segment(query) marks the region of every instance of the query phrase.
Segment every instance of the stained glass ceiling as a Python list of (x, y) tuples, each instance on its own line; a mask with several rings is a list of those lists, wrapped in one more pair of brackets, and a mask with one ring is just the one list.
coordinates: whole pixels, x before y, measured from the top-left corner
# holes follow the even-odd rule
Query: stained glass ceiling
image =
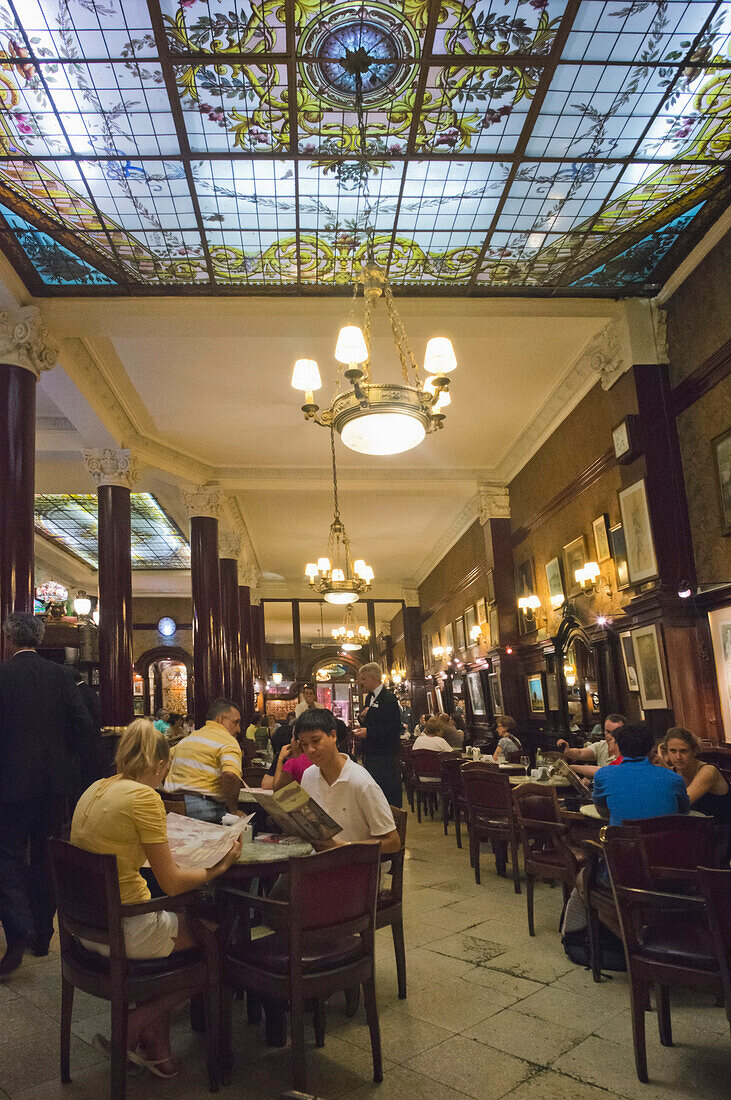
[[(35, 496), (35, 525), (36, 531), (67, 549), (96, 569), (98, 565), (98, 511), (97, 494), (40, 494)], [(133, 569), (190, 569), (190, 546), (179, 529), (163, 510), (153, 495), (146, 493), (131, 493), (131, 548)]]
[[(652, 294), (728, 203), (731, 3), (696, 0), (378, 0), (247, 0), (0, 0), (0, 244), (35, 294), (194, 294), (344, 292), (366, 254), (367, 238), (402, 294)], [(363, 79), (365, 150), (356, 120), (354, 78), (342, 61), (360, 48), (371, 61)]]

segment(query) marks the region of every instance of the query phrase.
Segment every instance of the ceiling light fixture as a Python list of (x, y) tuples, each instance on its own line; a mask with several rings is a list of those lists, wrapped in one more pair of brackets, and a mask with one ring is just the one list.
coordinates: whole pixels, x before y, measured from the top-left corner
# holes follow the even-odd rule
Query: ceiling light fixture
[(332, 629), (332, 638), (339, 644), (344, 652), (354, 652), (360, 650), (369, 640), (371, 635), (369, 628), (362, 626), (358, 627), (355, 621), (351, 603), (347, 608), (342, 625)]

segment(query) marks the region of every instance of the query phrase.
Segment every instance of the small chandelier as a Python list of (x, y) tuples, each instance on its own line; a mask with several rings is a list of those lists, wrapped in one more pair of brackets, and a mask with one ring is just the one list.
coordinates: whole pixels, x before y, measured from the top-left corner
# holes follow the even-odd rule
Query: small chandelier
[(332, 630), (332, 636), (342, 649), (347, 652), (360, 650), (370, 639), (370, 630), (363, 626), (357, 627), (354, 618), (351, 604), (347, 608), (342, 625)]
[(360, 596), (370, 585), (374, 577), (374, 570), (361, 559), (352, 561), (349, 540), (339, 512), (336, 465), (335, 460), (334, 433), (331, 425), (331, 450), (333, 479), (334, 515), (329, 534), (327, 556), (320, 557), (316, 563), (307, 563), (305, 571), (312, 589), (320, 593), (326, 602), (336, 604), (350, 604), (356, 602)]

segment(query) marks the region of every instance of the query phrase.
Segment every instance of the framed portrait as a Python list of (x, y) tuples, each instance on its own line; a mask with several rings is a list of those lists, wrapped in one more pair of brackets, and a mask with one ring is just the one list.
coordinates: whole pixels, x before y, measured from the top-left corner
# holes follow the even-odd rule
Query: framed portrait
[[(515, 571), (516, 599), (535, 594), (535, 588), (533, 562), (531, 557), (516, 566)], [(526, 634), (536, 629), (536, 622), (528, 622), (522, 610), (518, 610), (518, 616), (519, 634)]]
[(657, 629), (655, 624), (631, 630), (641, 702), (643, 710), (656, 709), (664, 709), (668, 707), (662, 668)]
[(603, 514), (595, 519), (592, 524), (595, 545), (598, 563), (607, 560), (611, 557), (609, 538), (608, 521), (607, 516)]
[(430, 663), (433, 663), (436, 659), (434, 656), (434, 649), (441, 646), (441, 640), (439, 632), (435, 632), (431, 634), (430, 641)]
[(530, 710), (532, 714), (546, 714), (546, 708), (542, 673), (535, 673), (526, 676), (526, 682), (529, 700)]
[(500, 678), (500, 674), (496, 672), (488, 674), (488, 677), (493, 714), (500, 715), (503, 713), (503, 705)]
[(573, 596), (581, 591), (581, 586), (575, 579), (575, 572), (583, 567), (586, 562), (586, 543), (584, 535), (582, 535), (562, 547), (566, 585), (566, 591), (569, 596)]
[(482, 598), (477, 601), (476, 608), (477, 622), (479, 626), (487, 622), (486, 600)]
[(621, 633), (619, 637), (622, 652), (622, 656), (629, 692), (639, 692), (639, 683), (637, 675), (634, 651), (631, 633), (629, 630)]
[(497, 607), (491, 607), (489, 614), (490, 644), (493, 647), (499, 645), (499, 619)]
[(494, 570), (489, 570), (486, 575), (487, 600), (491, 605), (495, 600), (494, 575)]
[(724, 536), (731, 535), (731, 427), (711, 441), (717, 480), (721, 513), (721, 528)]
[(558, 687), (555, 673), (548, 673), (546, 676), (546, 698), (549, 711), (558, 711), (559, 705)]
[(432, 661), (432, 657), (429, 645), (429, 639), (427, 635), (424, 635), (422, 640), (423, 648), (423, 656), (424, 668), (427, 669), (431, 667)]
[(731, 742), (731, 605), (708, 612), (708, 616), (711, 633), (716, 675), (725, 737), (725, 742)]
[(133, 697), (142, 697), (144, 694), (144, 682), (141, 678), (133, 680)]
[(466, 677), (471, 707), (473, 715), (478, 716), (484, 716), (487, 712), (482, 688), (481, 679), (479, 672), (469, 672)]
[(466, 649), (466, 642), (464, 621), (462, 615), (455, 620), (455, 631), (456, 647), (460, 652), (464, 652)]
[(638, 583), (658, 576), (658, 571), (647, 501), (645, 481), (641, 479), (618, 493), (626, 546), (629, 576), (631, 583)]
[(617, 585), (618, 589), (624, 589), (628, 587), (630, 583), (625, 539), (623, 525), (620, 523), (610, 529), (610, 535), (612, 554), (614, 561), (616, 573)]
[(445, 712), (443, 701), (442, 692), (439, 687), (434, 687), (434, 693), (436, 708), (436, 713), (441, 714)]
[(464, 611), (464, 625), (466, 640), (468, 645), (474, 645), (471, 634), (473, 629), (477, 624), (477, 617), (474, 605), (472, 605)]
[(561, 562), (559, 558), (555, 557), (545, 565), (545, 569), (551, 607), (554, 611), (562, 606), (565, 601), (565, 594), (562, 573)]
[(454, 632), (453, 627), (451, 622), (445, 625), (445, 646), (454, 650)]

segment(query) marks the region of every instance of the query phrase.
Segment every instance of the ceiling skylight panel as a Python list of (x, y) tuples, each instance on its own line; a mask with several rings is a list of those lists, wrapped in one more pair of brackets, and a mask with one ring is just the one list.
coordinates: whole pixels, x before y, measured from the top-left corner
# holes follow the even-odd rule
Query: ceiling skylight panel
[(191, 150), (195, 153), (238, 152), (272, 153), (285, 151), (290, 147), (287, 73), (284, 65), (202, 65), (195, 63), (185, 66), (177, 65), (173, 68)]
[(472, 3), (449, 0), (442, 5), (435, 37), (434, 52), (459, 54), (494, 53), (502, 55), (519, 54), (534, 54), (543, 55), (549, 53), (567, 4), (567, 0), (479, 0)]
[(690, 44), (701, 31), (712, 13), (715, 5), (705, 0), (670, 0), (643, 2), (628, 0), (582, 0), (563, 53), (564, 59), (598, 62), (676, 62), (686, 54)]
[[(26, 49), (26, 36), (35, 57), (80, 60), (99, 58), (150, 57), (156, 54), (146, 0), (43, 0), (15, 0), (12, 5), (5, 0), (0, 0), (0, 36), (14, 39), (20, 49)], [(14, 18), (13, 7), (17, 13), (18, 21)]]
[[(160, 0), (159, 5), (163, 16), (168, 44), (172, 54), (200, 53), (223, 54), (229, 52), (284, 52), (286, 45), (284, 17), (285, 4), (268, 4), (263, 0), (259, 3), (239, 0), (225, 0), (225, 4), (214, 0)], [(301, 14), (305, 20), (313, 17), (311, 0)]]

